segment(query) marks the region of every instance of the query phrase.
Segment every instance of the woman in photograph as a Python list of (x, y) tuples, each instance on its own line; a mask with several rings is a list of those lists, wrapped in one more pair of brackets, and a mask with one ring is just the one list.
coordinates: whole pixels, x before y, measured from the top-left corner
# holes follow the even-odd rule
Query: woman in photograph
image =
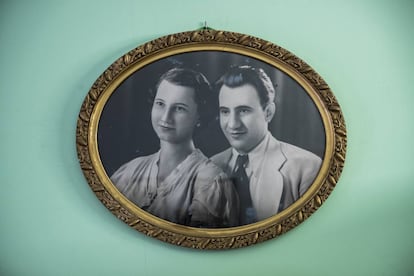
[(140, 208), (158, 217), (178, 224), (199, 227), (213, 228), (234, 226), (237, 222), (238, 199), (233, 186), (226, 174), (209, 160), (200, 150), (195, 148), (193, 140), (193, 132), (207, 119), (208, 109), (212, 107), (209, 99), (213, 98), (208, 80), (200, 73), (189, 69), (173, 68), (162, 75), (157, 85), (151, 113), (151, 119), (153, 128), (160, 140), (160, 150), (152, 155), (135, 158), (122, 166), (112, 175), (111, 179), (120, 192)]

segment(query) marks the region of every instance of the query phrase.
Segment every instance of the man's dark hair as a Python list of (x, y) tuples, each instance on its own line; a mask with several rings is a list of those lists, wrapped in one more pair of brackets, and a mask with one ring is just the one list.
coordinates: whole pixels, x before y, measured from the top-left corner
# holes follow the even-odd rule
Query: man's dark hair
[(245, 84), (249, 84), (256, 88), (259, 98), (261, 104), (263, 108), (274, 101), (275, 95), (275, 90), (272, 82), (268, 75), (264, 71), (263, 69), (244, 65), (230, 68), (216, 83), (217, 91), (224, 85), (225, 85), (231, 88), (239, 87)]
[(208, 121), (210, 114), (212, 113), (208, 111), (211, 109), (212, 103), (211, 103), (214, 98), (210, 84), (206, 77), (202, 73), (186, 68), (172, 68), (163, 74), (156, 85), (155, 94), (160, 84), (164, 80), (176, 85), (182, 86), (189, 87), (194, 89), (194, 99), (197, 105), (197, 110), (199, 114), (201, 125)]

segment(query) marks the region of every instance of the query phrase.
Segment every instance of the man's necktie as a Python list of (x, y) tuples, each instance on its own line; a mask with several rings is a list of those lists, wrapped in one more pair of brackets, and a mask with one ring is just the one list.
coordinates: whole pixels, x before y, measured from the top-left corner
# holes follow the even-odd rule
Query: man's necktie
[(239, 224), (243, 225), (252, 223), (256, 221), (256, 214), (254, 209), (252, 203), (249, 186), (249, 179), (245, 171), (245, 167), (248, 161), (248, 155), (238, 155), (235, 166), (233, 171), (232, 178), (236, 191), (238, 192), (240, 204), (239, 207)]

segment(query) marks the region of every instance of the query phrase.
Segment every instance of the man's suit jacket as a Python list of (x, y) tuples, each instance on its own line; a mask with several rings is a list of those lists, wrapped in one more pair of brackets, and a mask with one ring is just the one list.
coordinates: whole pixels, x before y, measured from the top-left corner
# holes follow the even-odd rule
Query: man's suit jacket
[[(260, 220), (270, 217), (289, 206), (305, 193), (314, 180), (319, 171), (321, 164), (321, 159), (313, 153), (287, 143), (279, 141), (269, 133), (265, 151), (258, 170), (254, 171), (250, 179), (250, 189), (252, 201), (257, 215), (257, 219)], [(229, 164), (233, 154), (232, 147), (210, 158), (214, 163), (220, 167), (230, 176), (232, 171)]]

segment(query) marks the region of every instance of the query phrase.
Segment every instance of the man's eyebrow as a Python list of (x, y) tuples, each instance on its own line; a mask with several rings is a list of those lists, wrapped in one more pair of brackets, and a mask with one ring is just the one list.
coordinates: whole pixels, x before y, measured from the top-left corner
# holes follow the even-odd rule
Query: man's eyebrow
[(254, 109), (250, 106), (246, 105), (242, 105), (235, 107), (235, 109)]
[[(239, 105), (241, 106), (236, 106), (234, 109), (238, 110), (243, 109), (252, 109), (254, 108), (248, 105)], [(219, 109), (230, 109), (229, 107), (223, 106), (219, 106)]]

